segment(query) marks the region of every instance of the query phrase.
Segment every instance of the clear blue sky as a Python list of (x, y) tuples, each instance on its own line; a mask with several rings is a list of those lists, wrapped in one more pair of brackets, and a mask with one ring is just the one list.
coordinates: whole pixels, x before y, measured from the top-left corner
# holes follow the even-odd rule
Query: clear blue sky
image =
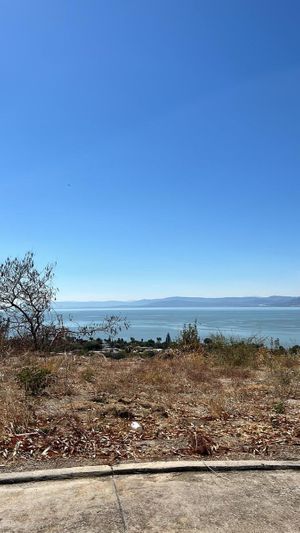
[(300, 294), (300, 0), (44, 0), (0, 0), (0, 161), (1, 195), (0, 259), (33, 250), (40, 265), (57, 260), (57, 283), (60, 288), (59, 299), (95, 299), (153, 297), (176, 295), (206, 296), (239, 295)]

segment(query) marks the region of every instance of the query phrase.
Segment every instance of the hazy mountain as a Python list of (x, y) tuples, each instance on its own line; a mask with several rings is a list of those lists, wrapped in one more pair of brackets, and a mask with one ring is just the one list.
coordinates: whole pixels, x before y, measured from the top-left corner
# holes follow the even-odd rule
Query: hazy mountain
[(133, 301), (118, 301), (114, 300), (108, 301), (69, 301), (55, 302), (53, 307), (66, 309), (97, 308), (140, 307), (142, 308), (163, 307), (253, 307), (263, 306), (268, 307), (285, 307), (300, 306), (300, 297), (284, 296), (256, 297), (230, 297), (214, 298), (192, 297), (183, 297), (176, 296), (160, 299), (145, 299)]
[(53, 307), (61, 309), (62, 308), (67, 309), (96, 308), (104, 308), (125, 307), (123, 306), (130, 307), (134, 307), (133, 302), (128, 302), (112, 300), (110, 301), (57, 301), (53, 303)]

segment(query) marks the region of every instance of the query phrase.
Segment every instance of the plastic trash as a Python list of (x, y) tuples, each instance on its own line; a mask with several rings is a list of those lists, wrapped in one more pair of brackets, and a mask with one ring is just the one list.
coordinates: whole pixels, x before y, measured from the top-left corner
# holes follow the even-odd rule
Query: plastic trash
[(135, 430), (142, 429), (141, 423), (140, 425), (137, 421), (133, 421), (131, 424), (131, 428)]

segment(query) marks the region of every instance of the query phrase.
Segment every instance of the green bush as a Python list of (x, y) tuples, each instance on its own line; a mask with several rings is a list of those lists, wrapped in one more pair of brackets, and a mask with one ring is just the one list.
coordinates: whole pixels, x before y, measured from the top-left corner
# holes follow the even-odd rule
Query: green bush
[(197, 322), (196, 319), (194, 323), (185, 324), (178, 337), (176, 342), (180, 350), (186, 352), (191, 351), (195, 351), (199, 350), (200, 346), (200, 339), (197, 326)]
[(93, 340), (89, 340), (84, 342), (83, 345), (83, 349), (87, 351), (101, 351), (103, 348), (103, 341), (100, 339), (97, 339)]
[(141, 356), (139, 357), (145, 358), (149, 358), (153, 357), (158, 353), (153, 350), (149, 349), (150, 350), (145, 350), (139, 354)]
[(17, 377), (18, 381), (25, 389), (26, 393), (36, 396), (42, 393), (42, 392), (50, 382), (52, 375), (51, 371), (49, 369), (42, 367), (25, 367), (18, 373)]
[(217, 359), (220, 363), (229, 366), (250, 366), (255, 365), (259, 349), (261, 345), (259, 342), (254, 342), (253, 339), (248, 339), (244, 340), (232, 337), (228, 338), (221, 334), (211, 336), (210, 343), (205, 343), (208, 349)]
[(285, 403), (282, 401), (278, 401), (277, 403), (273, 405), (273, 410), (278, 414), (284, 414), (285, 412)]
[(128, 353), (124, 350), (122, 350), (122, 351), (109, 354), (106, 354), (106, 356), (112, 359), (119, 360), (126, 358), (128, 355)]
[(292, 346), (289, 350), (290, 353), (294, 355), (299, 355), (300, 353), (300, 345), (295, 344), (297, 345)]

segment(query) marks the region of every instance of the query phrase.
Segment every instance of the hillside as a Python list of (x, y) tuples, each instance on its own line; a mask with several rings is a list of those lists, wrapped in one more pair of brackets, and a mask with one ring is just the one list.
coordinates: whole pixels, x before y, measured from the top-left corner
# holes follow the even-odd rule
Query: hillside
[(183, 297), (175, 296), (161, 299), (145, 299), (133, 301), (119, 301), (115, 300), (109, 301), (63, 301), (54, 303), (54, 308), (63, 308), (67, 309), (82, 308), (120, 308), (118, 307), (134, 308), (138, 307), (143, 308), (161, 307), (165, 308), (178, 307), (257, 307), (261, 306), (268, 307), (300, 307), (300, 297), (288, 296), (252, 297), (229, 297), (215, 298), (193, 297)]

